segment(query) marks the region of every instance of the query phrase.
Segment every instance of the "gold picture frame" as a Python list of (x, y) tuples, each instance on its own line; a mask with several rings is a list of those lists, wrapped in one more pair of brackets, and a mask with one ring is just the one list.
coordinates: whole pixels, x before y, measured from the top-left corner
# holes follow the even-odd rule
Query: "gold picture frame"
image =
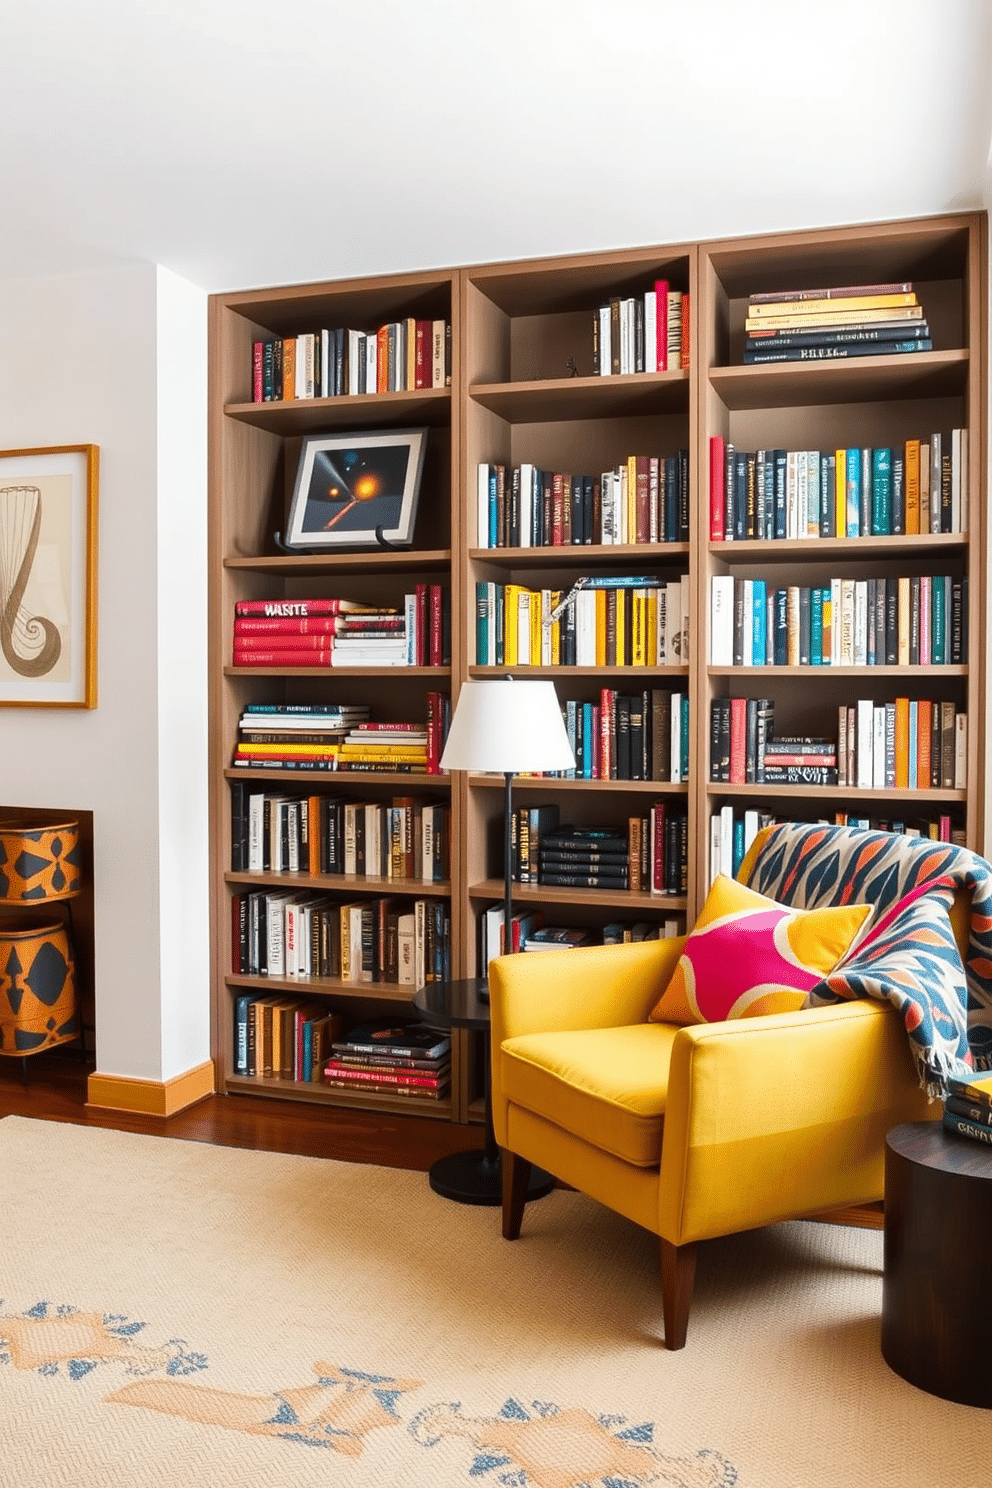
[(0, 706), (94, 708), (97, 701), (97, 531), (99, 448), (93, 444), (0, 451)]

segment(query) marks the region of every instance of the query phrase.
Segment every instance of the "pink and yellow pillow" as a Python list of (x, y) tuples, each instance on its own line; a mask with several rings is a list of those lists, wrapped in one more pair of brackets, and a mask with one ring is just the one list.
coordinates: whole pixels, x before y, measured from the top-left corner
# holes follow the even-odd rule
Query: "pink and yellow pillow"
[(835, 969), (848, 953), (872, 912), (872, 905), (863, 904), (803, 910), (782, 905), (722, 874), (713, 881), (705, 904), (687, 941), (673, 975), (649, 1019), (683, 1026), (799, 1009), (804, 1005), (807, 992)]

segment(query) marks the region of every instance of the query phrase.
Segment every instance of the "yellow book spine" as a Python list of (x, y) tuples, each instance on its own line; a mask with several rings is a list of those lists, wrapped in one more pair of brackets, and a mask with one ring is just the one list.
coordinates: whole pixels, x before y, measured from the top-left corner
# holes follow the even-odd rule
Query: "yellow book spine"
[[(551, 664), (558, 667), (561, 663), (561, 622), (559, 618), (552, 623), (550, 628), (551, 636)], [(563, 591), (552, 591), (551, 600), (552, 611), (560, 603), (563, 596)]]
[(914, 306), (918, 303), (915, 291), (904, 292), (900, 291), (870, 295), (806, 300), (795, 300), (753, 304), (748, 307), (748, 317), (762, 320), (784, 315), (805, 315), (842, 310), (850, 311), (891, 307)]
[(644, 590), (638, 589), (632, 593), (632, 623), (631, 627), (632, 643), (631, 664), (635, 666), (647, 666), (646, 629), (646, 594)]
[(628, 592), (619, 588), (615, 593), (616, 602), (615, 609), (615, 645), (616, 665), (621, 666), (629, 664), (627, 653), (627, 614), (629, 602)]
[(905, 494), (906, 498), (905, 531), (907, 535), (919, 535), (920, 529), (920, 442), (917, 438), (906, 441), (904, 450)]
[(596, 639), (596, 666), (607, 666), (606, 624), (607, 593), (604, 589), (595, 590), (595, 605), (596, 623), (595, 627)]

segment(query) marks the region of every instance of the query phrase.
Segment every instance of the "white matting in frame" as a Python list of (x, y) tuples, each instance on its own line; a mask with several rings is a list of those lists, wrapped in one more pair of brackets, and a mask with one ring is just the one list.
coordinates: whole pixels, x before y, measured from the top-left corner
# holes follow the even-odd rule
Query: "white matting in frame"
[(43, 706), (92, 708), (96, 706), (96, 609), (98, 446), (91, 445), (0, 451), (0, 706)]

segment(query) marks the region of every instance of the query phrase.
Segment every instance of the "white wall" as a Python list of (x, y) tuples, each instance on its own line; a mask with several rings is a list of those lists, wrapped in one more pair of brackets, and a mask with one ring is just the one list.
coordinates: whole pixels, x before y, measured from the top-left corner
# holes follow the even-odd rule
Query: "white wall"
[[(205, 514), (203, 294), (148, 264), (101, 272), (0, 283), (0, 449), (93, 442), (100, 447), (98, 630), (98, 707), (94, 710), (0, 709), (0, 798), (8, 805), (66, 805), (93, 812), (97, 1069), (102, 1073), (161, 1081), (209, 1057), (206, 857)], [(188, 345), (188, 360), (179, 368), (178, 342)]]

